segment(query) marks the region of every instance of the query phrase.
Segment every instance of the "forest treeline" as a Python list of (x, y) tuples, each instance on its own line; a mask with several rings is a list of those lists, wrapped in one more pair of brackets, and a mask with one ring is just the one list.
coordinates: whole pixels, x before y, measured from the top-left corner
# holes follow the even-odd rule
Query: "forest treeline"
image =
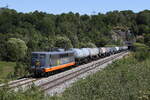
[(120, 30), (124, 32), (130, 30), (131, 34), (130, 38), (134, 36), (135, 37), (139, 37), (138, 40), (140, 42), (145, 43), (150, 46), (150, 10), (145, 10), (138, 13), (134, 13), (134, 12), (130, 10), (122, 11), (116, 11), (108, 12), (105, 14), (99, 13), (95, 15), (81, 15), (78, 13), (73, 13), (71, 12), (67, 13), (63, 13), (59, 15), (50, 14), (43, 12), (36, 11), (28, 13), (24, 13), (18, 12), (12, 9), (5, 8), (1, 8), (0, 11), (0, 60), (11, 61), (15, 61), (21, 59), (25, 61), (23, 62), (28, 62), (31, 51), (43, 51), (48, 50), (55, 47), (62, 48), (68, 48), (95, 47), (95, 46), (99, 47), (107, 45), (121, 45), (120, 40), (115, 40), (111, 37), (114, 33), (113, 30)]

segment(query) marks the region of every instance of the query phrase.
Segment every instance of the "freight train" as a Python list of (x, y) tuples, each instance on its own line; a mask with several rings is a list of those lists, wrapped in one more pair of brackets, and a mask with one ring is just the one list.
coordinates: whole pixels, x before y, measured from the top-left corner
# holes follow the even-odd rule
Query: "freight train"
[(128, 49), (128, 47), (127, 46), (124, 46), (120, 47), (110, 47), (92, 48), (80, 48), (82, 49), (76, 48), (72, 48), (66, 51), (62, 50), (57, 51), (45, 52), (32, 52), (31, 66), (31, 70), (34, 74), (36, 76), (47, 76), (51, 73), (58, 70), (66, 68), (73, 66), (77, 66), (95, 60), (108, 56), (124, 51)]

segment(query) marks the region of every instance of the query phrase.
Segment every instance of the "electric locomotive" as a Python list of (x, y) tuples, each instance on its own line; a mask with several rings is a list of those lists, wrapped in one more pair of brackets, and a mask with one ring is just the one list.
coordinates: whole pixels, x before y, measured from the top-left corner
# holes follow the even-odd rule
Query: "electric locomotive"
[(33, 74), (36, 76), (47, 76), (49, 73), (50, 72), (61, 69), (66, 68), (66, 67), (75, 65), (75, 61), (74, 52), (72, 51), (63, 51), (59, 52), (32, 52), (32, 58), (31, 62), (32, 60), (31, 64), (32, 68), (31, 66), (31, 71), (35, 73)]

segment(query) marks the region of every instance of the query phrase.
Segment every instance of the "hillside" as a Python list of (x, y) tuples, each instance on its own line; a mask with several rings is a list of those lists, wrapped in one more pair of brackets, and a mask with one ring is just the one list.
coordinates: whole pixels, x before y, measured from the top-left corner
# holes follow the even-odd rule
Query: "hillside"
[(89, 47), (96, 47), (94, 46), (101, 47), (107, 45), (123, 45), (125, 41), (127, 41), (135, 39), (137, 35), (142, 35), (144, 38), (142, 42), (147, 44), (148, 46), (150, 41), (149, 37), (150, 29), (150, 11), (148, 10), (142, 11), (138, 13), (134, 13), (134, 12), (130, 10), (122, 11), (118, 11), (108, 12), (105, 14), (99, 13), (96, 15), (81, 15), (78, 13), (73, 13), (71, 12), (58, 15), (50, 14), (42, 12), (37, 11), (29, 13), (23, 13), (17, 12), (13, 9), (1, 8), (0, 11), (0, 60), (9, 61), (13, 61), (15, 60), (11, 53), (11, 50), (9, 51), (10, 48), (7, 43), (10, 38), (15, 38), (24, 41), (27, 47), (28, 48), (27, 53), (24, 58), (26, 58), (26, 63), (30, 59), (27, 59), (32, 51), (42, 51), (49, 50), (56, 47), (60, 48), (64, 48), (66, 49), (74, 47), (74, 48)]

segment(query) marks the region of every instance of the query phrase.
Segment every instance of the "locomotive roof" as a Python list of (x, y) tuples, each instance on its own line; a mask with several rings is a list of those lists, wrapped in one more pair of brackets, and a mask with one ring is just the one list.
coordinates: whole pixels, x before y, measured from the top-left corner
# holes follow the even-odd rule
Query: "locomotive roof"
[(51, 52), (32, 52), (32, 54), (53, 54), (51, 55), (55, 54), (59, 54), (70, 53), (75, 53), (72, 51), (63, 51), (59, 52), (57, 51), (53, 51)]

